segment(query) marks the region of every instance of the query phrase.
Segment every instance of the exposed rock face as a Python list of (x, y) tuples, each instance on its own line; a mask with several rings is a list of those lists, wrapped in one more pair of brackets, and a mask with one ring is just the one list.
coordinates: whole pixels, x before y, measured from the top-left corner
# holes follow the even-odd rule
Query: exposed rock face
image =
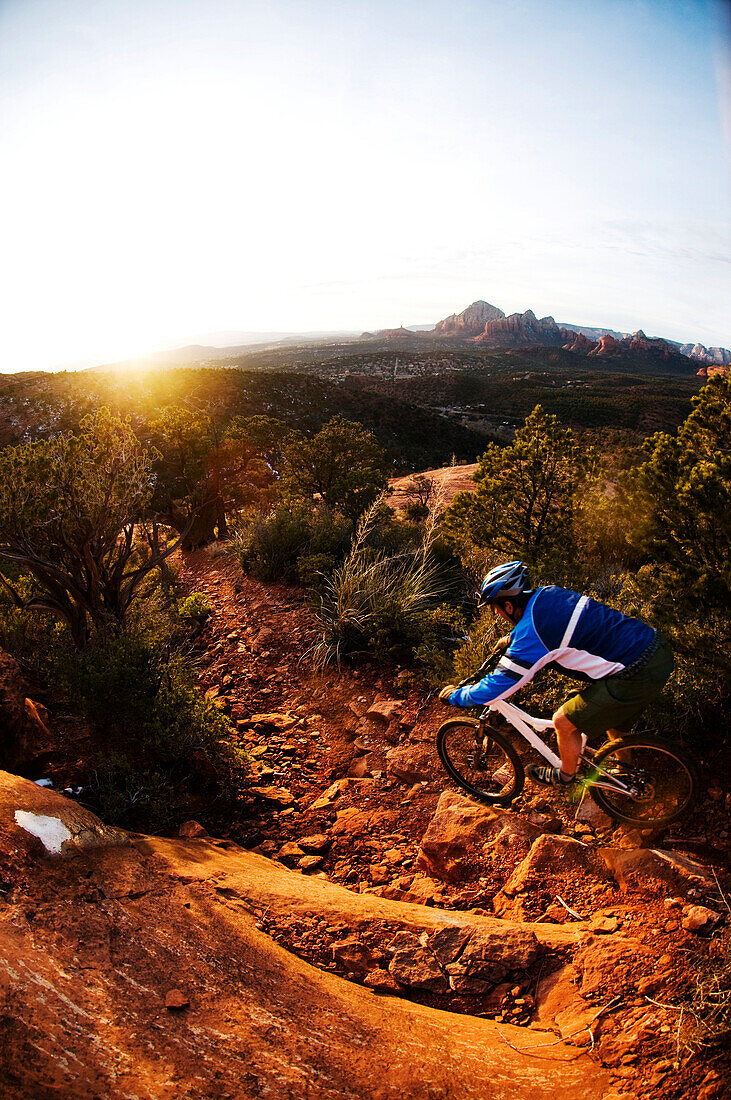
[(605, 848), (599, 853), (622, 890), (643, 893), (655, 896), (670, 889), (678, 893), (685, 893), (688, 889), (713, 886), (713, 878), (703, 866), (677, 853), (651, 849), (620, 850), (613, 848)]
[(683, 345), (679, 348), (680, 353), (690, 358), (707, 366), (726, 366), (731, 364), (731, 350), (721, 347), (706, 347), (699, 343), (693, 344), (688, 343)]
[(479, 335), (484, 329), (486, 324), (505, 318), (504, 312), (498, 308), (484, 301), (480, 300), (473, 303), (459, 314), (454, 314), (438, 322), (434, 330), (434, 335), (441, 336), (473, 337)]
[(422, 839), (417, 866), (445, 882), (459, 882), (472, 873), (485, 873), (495, 861), (500, 865), (506, 855), (511, 866), (529, 850), (531, 844), (539, 834), (539, 829), (510, 812), (480, 805), (461, 795), (451, 791), (445, 791), (441, 796), (436, 810)]
[(545, 346), (563, 346), (567, 341), (575, 339), (575, 334), (558, 327), (553, 317), (537, 318), (531, 309), (522, 314), (516, 313), (504, 318), (487, 322), (482, 332), (472, 342), (483, 347), (518, 348), (538, 345)]
[[(154, 1099), (170, 1094), (204, 1096), (302, 1096), (303, 1090), (325, 1100), (344, 1097), (448, 1096), (588, 1100), (607, 1091), (609, 1074), (587, 1059), (573, 1060), (565, 1047), (555, 1046), (556, 1061), (514, 1049), (526, 1040), (524, 1031), (468, 1015), (449, 1014), (396, 997), (376, 997), (370, 989), (311, 965), (282, 947), (261, 929), (264, 919), (337, 929), (328, 955), (347, 973), (385, 992), (438, 988), (450, 996), (451, 966), (461, 964), (454, 981), (487, 982), (488, 976), (529, 966), (545, 952), (574, 945), (577, 938), (559, 929), (527, 929), (469, 914), (453, 914), (351, 893), (323, 879), (307, 878), (220, 840), (137, 838), (122, 847), (85, 847), (69, 860), (52, 859), (13, 819), (18, 808), (63, 821), (81, 810), (56, 794), (0, 772), (0, 854), (5, 892), (0, 930), (0, 1004), (3, 1094), (26, 1100), (48, 1095)], [(85, 831), (100, 836), (105, 827), (87, 813)]]
[(582, 333), (577, 333), (574, 338), (563, 345), (564, 349), (573, 352), (580, 354), (589, 354), (596, 347), (596, 343)]
[(30, 764), (41, 751), (48, 736), (48, 731), (41, 717), (38, 706), (26, 697), (26, 690), (20, 668), (12, 657), (0, 650), (0, 766), (11, 768), (21, 768)]
[(604, 334), (588, 354), (593, 357), (605, 357), (618, 354), (621, 346), (620, 341), (608, 334)]

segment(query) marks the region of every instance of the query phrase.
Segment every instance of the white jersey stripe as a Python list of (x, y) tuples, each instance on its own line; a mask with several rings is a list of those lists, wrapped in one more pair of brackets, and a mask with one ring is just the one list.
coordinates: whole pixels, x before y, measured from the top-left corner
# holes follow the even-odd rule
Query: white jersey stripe
[(567, 647), (573, 635), (577, 622), (587, 603), (589, 598), (586, 596), (581, 596), (577, 602), (572, 614), (567, 625), (566, 630), (560, 644), (559, 649), (563, 649)]

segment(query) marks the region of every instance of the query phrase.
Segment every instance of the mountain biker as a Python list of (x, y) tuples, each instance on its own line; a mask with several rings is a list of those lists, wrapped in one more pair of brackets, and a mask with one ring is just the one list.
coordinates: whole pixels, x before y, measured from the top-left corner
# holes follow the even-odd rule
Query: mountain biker
[(532, 588), (527, 567), (521, 561), (511, 561), (493, 568), (483, 580), (479, 602), (489, 604), (500, 617), (513, 624), (513, 630), (496, 644), (504, 653), (495, 669), (476, 684), (460, 688), (450, 684), (442, 689), (438, 698), (456, 706), (485, 705), (506, 698), (529, 682), (541, 668), (551, 667), (575, 679), (587, 681), (587, 686), (569, 698), (552, 716), (557, 735), (561, 767), (531, 765), (527, 770), (533, 781), (561, 788), (574, 782), (583, 743), (582, 733), (588, 736), (606, 734), (617, 739), (629, 730), (647, 704), (661, 692), (673, 669), (673, 655), (667, 642), (649, 626), (588, 597), (557, 586)]

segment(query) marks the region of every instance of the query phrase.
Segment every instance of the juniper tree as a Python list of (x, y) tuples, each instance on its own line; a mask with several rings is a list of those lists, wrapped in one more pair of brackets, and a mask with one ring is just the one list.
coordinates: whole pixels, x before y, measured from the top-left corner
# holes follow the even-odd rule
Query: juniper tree
[(96, 415), (83, 418), (78, 435), (72, 433), (0, 451), (0, 559), (13, 563), (18, 571), (33, 578), (31, 595), (22, 595), (13, 580), (0, 572), (0, 582), (18, 607), (30, 611), (49, 612), (67, 623), (74, 645), (83, 648), (93, 627), (123, 627), (132, 601), (145, 580), (179, 544), (161, 540), (159, 526), (147, 516), (152, 495), (154, 452), (140, 444), (129, 424), (102, 408)]

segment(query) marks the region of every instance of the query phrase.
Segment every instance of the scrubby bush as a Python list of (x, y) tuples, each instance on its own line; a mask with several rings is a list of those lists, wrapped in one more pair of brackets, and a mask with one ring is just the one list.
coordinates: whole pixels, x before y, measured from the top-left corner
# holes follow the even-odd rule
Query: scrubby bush
[(114, 748), (111, 754), (102, 750), (93, 769), (92, 791), (99, 800), (99, 810), (107, 819), (144, 827), (163, 827), (193, 793), (205, 791), (207, 803), (234, 801), (248, 772), (246, 756), (234, 745), (230, 723), (225, 714), (198, 690), (182, 658), (170, 654), (163, 637), (154, 633), (126, 633), (120, 636), (97, 636), (81, 655), (70, 655), (58, 680), (67, 696), (91, 723), (99, 739)]
[(346, 518), (323, 507), (304, 502), (281, 501), (268, 513), (256, 512), (241, 522), (232, 539), (232, 548), (244, 572), (264, 581), (286, 580), (307, 583), (314, 571), (331, 569), (344, 556), (350, 540), (352, 525)]
[(421, 645), (434, 645), (439, 637), (446, 638), (454, 634), (454, 615), (446, 612), (435, 614), (449, 594), (450, 582), (435, 555), (436, 531), (434, 522), (427, 525), (418, 543), (389, 552), (371, 544), (382, 510), (378, 500), (361, 519), (346, 558), (325, 581), (315, 612), (323, 634), (313, 653), (316, 663), (324, 664), (333, 660), (340, 661), (345, 655), (365, 651), (380, 658), (399, 659), (413, 656)]
[(201, 626), (205, 623), (212, 613), (212, 605), (206, 596), (202, 593), (198, 592), (193, 592), (178, 602), (178, 616), (185, 621)]

